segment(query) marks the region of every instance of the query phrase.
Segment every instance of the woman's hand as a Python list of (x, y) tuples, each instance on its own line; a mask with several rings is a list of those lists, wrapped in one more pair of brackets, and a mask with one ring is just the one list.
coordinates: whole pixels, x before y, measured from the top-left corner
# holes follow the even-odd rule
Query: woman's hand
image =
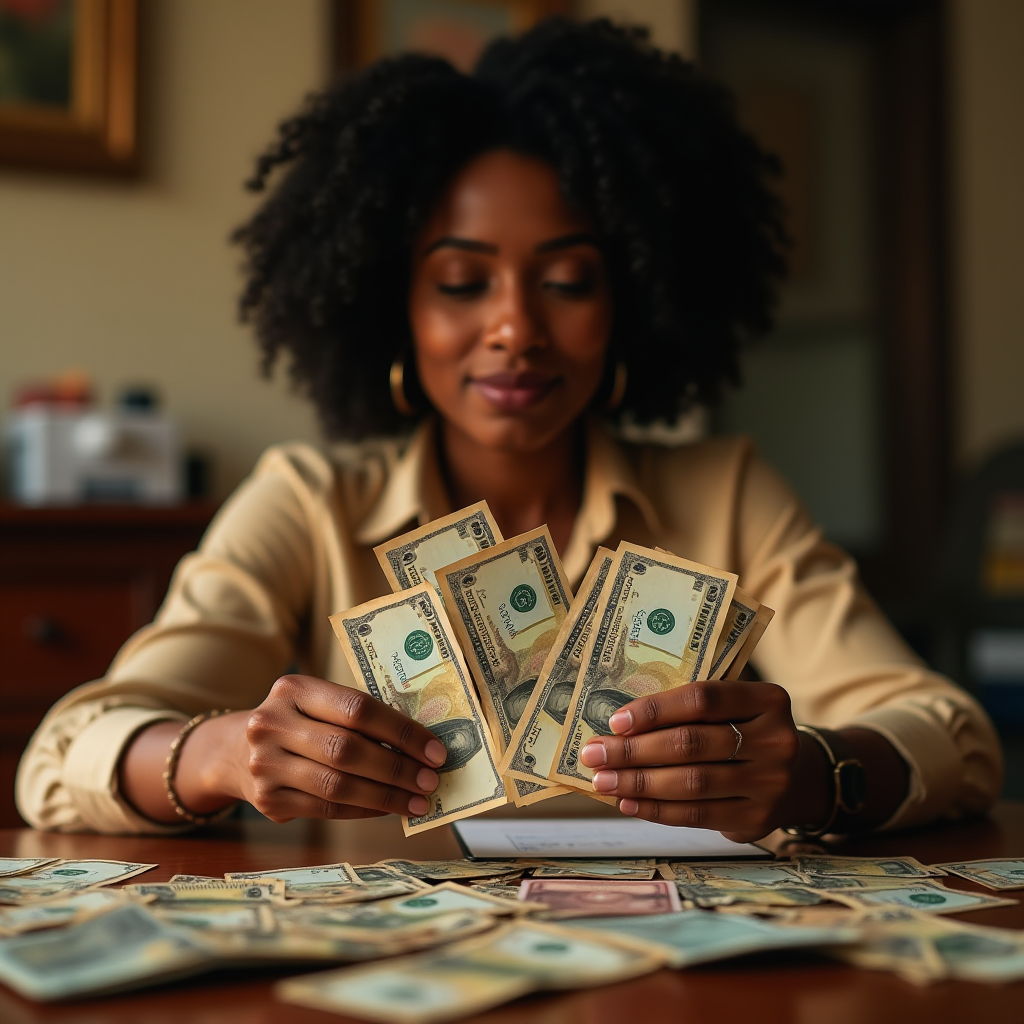
[[(195, 815), (208, 815), (238, 799), (246, 800), (273, 821), (283, 822), (297, 817), (360, 818), (392, 813), (420, 815), (430, 808), (426, 796), (438, 786), (437, 767), (443, 764), (448, 752), (427, 728), (361, 691), (311, 676), (290, 675), (277, 679), (268, 696), (255, 710), (234, 712), (204, 720), (188, 736), (182, 747), (174, 783), (181, 804)], [(119, 767), (119, 791), (134, 808), (153, 821), (175, 823), (181, 821), (168, 799), (162, 775), (170, 746), (181, 729), (180, 721), (160, 721), (140, 732), (126, 750)]]
[(237, 759), (237, 793), (273, 821), (285, 821), (295, 817), (358, 818), (390, 813), (420, 815), (429, 809), (428, 795), (438, 784), (437, 770), (448, 755), (444, 747), (426, 727), (361, 691), (311, 676), (287, 675), (276, 681), (265, 701), (249, 714), (245, 727), (243, 755)]
[[(582, 763), (596, 770), (593, 780), (596, 791), (618, 797), (622, 813), (662, 823), (719, 830), (737, 843), (758, 840), (781, 826), (825, 820), (830, 810), (827, 765), (819, 746), (796, 730), (786, 689), (772, 683), (736, 681), (701, 681), (630, 702), (610, 717), (613, 736), (592, 739), (581, 752)], [(734, 725), (743, 738), (737, 751), (737, 736)]]

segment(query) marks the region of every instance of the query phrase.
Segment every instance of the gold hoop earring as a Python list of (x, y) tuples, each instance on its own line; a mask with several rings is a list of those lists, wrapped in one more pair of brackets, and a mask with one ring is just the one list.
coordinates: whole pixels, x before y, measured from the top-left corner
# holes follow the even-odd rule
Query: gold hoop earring
[(405, 357), (396, 359), (390, 366), (389, 382), (392, 401), (397, 411), (404, 416), (411, 417), (415, 415), (415, 411), (407, 398), (404, 385), (405, 369)]
[(612, 389), (605, 406), (605, 412), (612, 412), (619, 408), (624, 398), (627, 384), (628, 373), (626, 364), (621, 360), (616, 363)]

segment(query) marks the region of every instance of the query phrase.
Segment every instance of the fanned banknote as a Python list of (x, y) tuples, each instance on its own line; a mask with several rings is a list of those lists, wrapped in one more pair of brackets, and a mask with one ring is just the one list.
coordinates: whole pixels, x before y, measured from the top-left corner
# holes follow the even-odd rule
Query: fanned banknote
[(934, 865), (936, 869), (941, 869), (994, 890), (1009, 890), (1024, 889), (1024, 858), (992, 858), (983, 860), (963, 861)]
[(28, 998), (43, 1001), (59, 1000), (80, 995), (122, 990), (201, 971), (213, 965), (209, 949), (186, 930), (169, 925), (159, 920), (145, 907), (130, 902), (63, 929), (32, 933), (5, 940), (0, 945), (0, 980)]
[(83, 859), (79, 860), (58, 860), (24, 874), (0, 879), (0, 903), (18, 904), (69, 895), (99, 886), (120, 882), (156, 867), (158, 865), (100, 859)]
[(559, 740), (581, 667), (581, 657), (589, 639), (599, 598), (614, 559), (614, 552), (602, 547), (597, 550), (568, 614), (563, 621), (542, 668), (532, 697), (521, 715), (499, 767), (503, 774), (527, 781), (546, 780), (552, 768)]
[[(540, 527), (443, 567), (437, 574), (437, 584), (477, 685), (486, 718), (500, 753), (504, 753), (537, 685), (539, 674), (569, 609), (572, 596), (547, 527)], [(518, 803), (563, 793), (546, 780), (513, 778)]]
[(376, 599), (330, 618), (356, 679), (371, 695), (427, 726), (447, 748), (447, 760), (437, 769), (440, 779), (437, 789), (427, 797), (430, 806), (423, 815), (401, 818), (407, 836), (507, 803), (505, 789), (497, 768), (498, 755), (484, 720), (473, 683), (447, 616), (434, 587), (428, 581), (411, 589)]
[(322, 973), (279, 983), (275, 990), (281, 1000), (390, 1024), (429, 1024), (468, 1016), (534, 991), (609, 984), (656, 970), (665, 960), (656, 950), (617, 942), (613, 936), (592, 934), (532, 922), (514, 922), (477, 938), (427, 953), (370, 966)]
[(592, 793), (592, 770), (579, 761), (580, 750), (593, 736), (610, 735), (609, 717), (637, 697), (660, 693), (706, 677), (736, 588), (736, 575), (665, 553), (623, 542), (616, 552), (607, 583), (600, 596), (593, 630), (581, 660), (583, 665), (570, 703), (550, 778)]
[(394, 592), (410, 589), (425, 581), (436, 587), (435, 573), (440, 568), (464, 557), (502, 542), (503, 538), (484, 500), (387, 541), (373, 549)]

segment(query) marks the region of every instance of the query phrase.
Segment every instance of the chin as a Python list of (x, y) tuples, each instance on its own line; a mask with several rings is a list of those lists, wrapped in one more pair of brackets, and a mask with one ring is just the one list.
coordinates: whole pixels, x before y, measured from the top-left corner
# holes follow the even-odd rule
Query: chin
[(467, 417), (456, 425), (482, 447), (512, 453), (526, 453), (541, 450), (550, 444), (578, 421), (582, 413), (567, 418), (563, 410), (551, 410), (556, 415), (538, 415), (539, 410), (532, 413), (500, 414)]

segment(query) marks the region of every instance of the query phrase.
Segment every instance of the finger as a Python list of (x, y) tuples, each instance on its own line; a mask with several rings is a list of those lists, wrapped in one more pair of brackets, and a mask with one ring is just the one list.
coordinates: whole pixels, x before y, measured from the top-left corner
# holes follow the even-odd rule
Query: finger
[(735, 832), (738, 821), (743, 815), (745, 801), (741, 798), (698, 801), (669, 801), (626, 798), (619, 801), (619, 810), (624, 814), (658, 823), (684, 827), (712, 829), (720, 832), (731, 827)]
[(746, 766), (731, 764), (695, 764), (669, 767), (617, 770), (606, 769), (595, 772), (592, 782), (597, 792), (606, 795), (667, 801), (705, 801), (749, 796), (752, 782)]
[(352, 687), (332, 684), (311, 677), (291, 675), (282, 677), (275, 683), (272, 691), (291, 701), (299, 712), (314, 719), (357, 731), (372, 739), (385, 743), (425, 763), (436, 766), (444, 763), (447, 753), (443, 745), (426, 727), (367, 694)]
[(297, 790), (285, 788), (280, 790), (261, 804), (257, 810), (267, 818), (278, 823), (283, 823), (297, 818), (344, 819), (350, 820), (385, 816), (386, 812), (348, 805), (332, 803)]
[(415, 759), (368, 739), (359, 733), (330, 726), (318, 721), (305, 719), (305, 727), (291, 732), (281, 740), (283, 748), (294, 754), (334, 769), (404, 789), (411, 793), (427, 794), (436, 789), (439, 781), (439, 773)]
[(625, 705), (610, 717), (609, 726), (616, 735), (644, 733), (674, 725), (695, 722), (745, 722), (771, 711), (789, 714), (790, 698), (785, 689), (773, 683), (738, 681), (698, 681), (652, 695), (641, 697)]
[[(595, 769), (614, 769), (642, 765), (668, 765), (733, 760), (744, 760), (742, 741), (737, 752), (737, 732), (727, 724), (687, 724), (634, 735), (592, 738), (581, 751), (580, 760), (587, 767)], [(736, 727), (745, 741), (750, 741), (754, 726), (748, 723), (745, 727)]]
[(418, 816), (429, 811), (430, 801), (422, 794), (411, 794), (406, 790), (325, 766), (304, 758), (292, 756), (282, 764), (283, 787), (299, 790), (327, 803), (353, 806), (388, 813)]

